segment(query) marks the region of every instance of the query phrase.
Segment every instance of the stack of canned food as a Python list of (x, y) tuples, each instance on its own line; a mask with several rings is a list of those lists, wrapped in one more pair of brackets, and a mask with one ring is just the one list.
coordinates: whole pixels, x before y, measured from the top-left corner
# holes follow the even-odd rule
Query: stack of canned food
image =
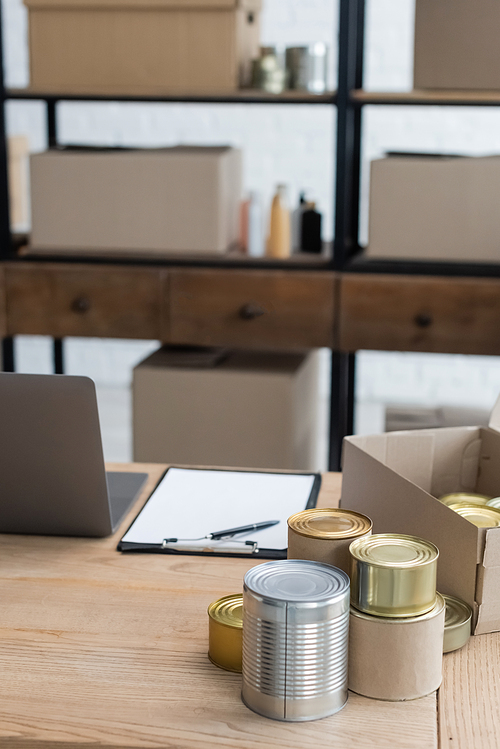
[(500, 497), (493, 498), (489, 496), (475, 493), (460, 492), (443, 495), (440, 499), (441, 502), (478, 527), (500, 527)]
[(243, 673), (242, 700), (254, 711), (267, 717), (288, 721), (312, 720), (333, 714), (345, 705), (348, 688), (365, 696), (383, 700), (408, 700), (427, 695), (439, 687), (442, 673), (442, 654), (463, 646), (469, 637), (472, 611), (466, 603), (436, 593), (438, 549), (432, 544), (416, 537), (393, 534), (372, 535), (372, 523), (366, 516), (343, 509), (310, 509), (292, 516), (288, 519), (289, 533), (288, 559), (260, 564), (245, 574), (243, 595), (225, 596), (209, 606), (209, 657), (218, 666)]

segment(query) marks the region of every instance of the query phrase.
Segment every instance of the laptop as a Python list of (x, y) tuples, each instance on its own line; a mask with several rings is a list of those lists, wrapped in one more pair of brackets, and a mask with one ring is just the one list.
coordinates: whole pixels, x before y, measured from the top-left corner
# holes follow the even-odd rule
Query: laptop
[(112, 534), (138, 495), (147, 478), (146, 473), (105, 472), (95, 386), (90, 378), (82, 376), (0, 373), (0, 533), (104, 537)]

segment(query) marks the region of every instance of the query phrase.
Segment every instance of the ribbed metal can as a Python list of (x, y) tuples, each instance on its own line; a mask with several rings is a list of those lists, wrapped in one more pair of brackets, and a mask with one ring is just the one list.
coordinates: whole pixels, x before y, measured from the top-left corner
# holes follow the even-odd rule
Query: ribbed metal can
[(304, 560), (281, 560), (261, 564), (248, 571), (244, 578), (243, 617), (242, 700), (249, 708), (263, 716), (284, 721), (303, 721), (319, 719), (334, 714), (344, 706), (347, 700), (347, 668), (349, 613), (349, 578), (343, 571), (331, 566)]

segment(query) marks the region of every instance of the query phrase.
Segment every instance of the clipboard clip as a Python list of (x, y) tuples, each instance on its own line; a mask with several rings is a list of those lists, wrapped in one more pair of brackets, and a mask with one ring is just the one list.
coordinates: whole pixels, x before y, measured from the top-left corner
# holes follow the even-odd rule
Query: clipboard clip
[(257, 554), (259, 551), (258, 542), (249, 540), (243, 541), (217, 541), (210, 543), (210, 539), (203, 544), (196, 544), (185, 540), (163, 539), (161, 546), (164, 550), (185, 551), (196, 551), (209, 553), (218, 552), (235, 552), (245, 554)]

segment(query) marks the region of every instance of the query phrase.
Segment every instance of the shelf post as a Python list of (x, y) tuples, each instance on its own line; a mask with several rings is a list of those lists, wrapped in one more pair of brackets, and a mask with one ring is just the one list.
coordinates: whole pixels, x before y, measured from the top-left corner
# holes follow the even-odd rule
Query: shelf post
[[(361, 108), (356, 106), (351, 96), (351, 91), (362, 87), (363, 75), (365, 0), (340, 0), (337, 111), (334, 262), (335, 269), (342, 270), (347, 260), (358, 249), (360, 176), (361, 158)], [(330, 417), (329, 470), (341, 470), (341, 456), (343, 437), (353, 433), (355, 393), (355, 353), (332, 352)]]
[(56, 112), (57, 99), (53, 98), (47, 98), (46, 103), (46, 114), (48, 148), (55, 148), (57, 145), (57, 110)]
[(7, 144), (5, 120), (5, 107), (6, 97), (4, 75), (4, 70), (2, 28), (2, 12), (0, 6), (0, 259), (6, 259), (11, 257), (12, 253), (12, 240), (10, 228), (9, 194), (8, 171)]
[(361, 108), (356, 106), (351, 97), (351, 91), (356, 88), (362, 88), (363, 70), (365, 0), (340, 0), (337, 111), (336, 173), (335, 212), (334, 267), (342, 270), (346, 261), (356, 250), (358, 246), (360, 171), (361, 157)]
[(14, 342), (13, 337), (6, 337), (2, 339), (2, 371), (7, 372), (15, 372)]

